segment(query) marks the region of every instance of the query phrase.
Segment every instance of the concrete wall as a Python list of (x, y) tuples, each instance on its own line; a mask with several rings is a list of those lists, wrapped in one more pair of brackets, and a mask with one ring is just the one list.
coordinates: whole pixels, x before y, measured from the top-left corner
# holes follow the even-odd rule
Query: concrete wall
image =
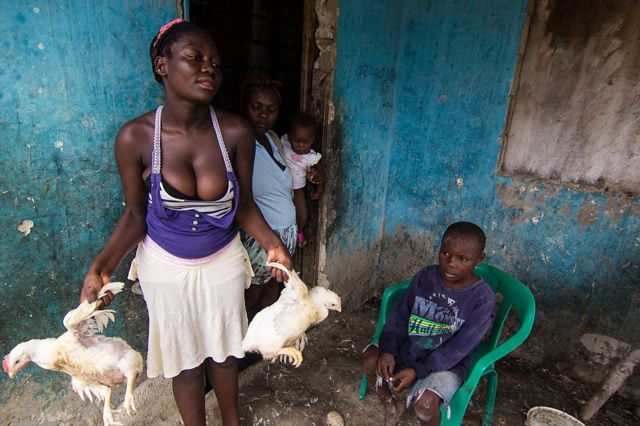
[[(113, 141), (118, 128), (126, 121), (152, 108), (160, 102), (161, 90), (152, 75), (147, 52), (150, 40), (161, 25), (176, 16), (175, 1), (136, 0), (121, 2), (75, 0), (65, 1), (26, 1), (4, 0), (0, 20), (0, 131), (0, 227), (2, 234), (0, 241), (0, 350), (6, 354), (16, 343), (33, 338), (54, 337), (63, 332), (62, 319), (66, 312), (77, 305), (81, 281), (90, 263), (104, 243), (122, 209), (121, 189), (113, 155)], [(117, 320), (110, 331), (127, 339), (137, 350), (145, 351), (146, 345), (146, 310), (141, 298), (130, 293), (116, 299)], [(67, 392), (69, 379), (58, 373), (45, 373), (35, 367), (28, 367), (16, 381), (10, 381), (5, 374), (0, 381), (0, 405), (15, 395), (30, 382), (33, 393), (50, 392)], [(125, 271), (121, 269), (115, 279), (123, 279)]]
[(393, 0), (371, 2), (339, 3), (340, 13), (338, 24), (338, 62), (335, 74), (335, 96), (334, 101), (336, 112), (334, 133), (325, 164), (330, 168), (328, 190), (326, 234), (327, 238), (326, 268), (322, 272), (333, 285), (339, 285), (343, 296), (350, 296), (356, 300), (364, 298), (369, 289), (365, 282), (376, 271), (383, 237), (387, 189), (393, 133), (397, 51), (402, 37), (402, 8)]
[(574, 0), (538, 0), (532, 14), (522, 65), (510, 110), (509, 126), (505, 133), (508, 137), (501, 169), (513, 176), (531, 176), (586, 185), (602, 190), (640, 196), (640, 75), (635, 64), (640, 64), (640, 52), (637, 47), (637, 41), (640, 36), (640, 14), (636, 0), (620, 0), (613, 2)]
[(336, 107), (335, 140), (330, 150), (335, 154), (335, 169), (329, 179), (337, 189), (328, 195), (327, 254), (325, 273), (332, 285), (350, 301), (362, 301), (369, 293), (388, 282), (411, 276), (422, 264), (433, 263), (440, 236), (448, 224), (458, 220), (472, 220), (488, 231), (488, 261), (515, 275), (531, 287), (539, 302), (537, 333), (548, 338), (547, 354), (559, 353), (586, 331), (603, 333), (629, 341), (637, 338), (640, 299), (638, 291), (640, 252), (640, 204), (637, 199), (545, 183), (497, 176), (495, 172), (521, 34), (525, 23), (527, 1), (375, 1), (339, 2), (338, 53), (334, 100)]

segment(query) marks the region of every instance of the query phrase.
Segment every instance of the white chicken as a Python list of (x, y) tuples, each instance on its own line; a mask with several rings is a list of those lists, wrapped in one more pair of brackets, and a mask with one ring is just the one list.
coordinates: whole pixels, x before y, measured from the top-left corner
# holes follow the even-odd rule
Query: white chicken
[(3, 358), (3, 370), (12, 378), (31, 361), (44, 369), (64, 372), (72, 377), (71, 385), (84, 401), (85, 396), (92, 401), (94, 395), (99, 401), (104, 400), (103, 421), (105, 426), (119, 424), (114, 422), (111, 405), (112, 386), (126, 382), (126, 391), (124, 405), (127, 414), (132, 415), (136, 410), (133, 391), (136, 378), (143, 370), (143, 359), (141, 354), (131, 348), (124, 340), (114, 337), (107, 337), (101, 334), (106, 325), (115, 318), (113, 310), (99, 310), (106, 292), (110, 290), (115, 295), (125, 287), (123, 282), (112, 282), (103, 286), (96, 301), (90, 303), (85, 301), (65, 315), (63, 323), (67, 331), (57, 338), (35, 339), (18, 344)]
[(249, 326), (242, 343), (243, 351), (248, 352), (260, 352), (264, 358), (274, 362), (280, 355), (290, 361), (295, 367), (299, 367), (303, 359), (301, 352), (304, 348), (306, 341), (305, 331), (311, 326), (319, 323), (327, 317), (329, 309), (341, 312), (341, 300), (337, 294), (325, 288), (317, 286), (309, 291), (306, 285), (293, 270), (289, 270), (279, 263), (269, 262), (267, 266), (278, 268), (288, 274), (288, 278), (285, 282), (285, 287), (277, 301), (272, 305), (265, 308), (256, 314)]

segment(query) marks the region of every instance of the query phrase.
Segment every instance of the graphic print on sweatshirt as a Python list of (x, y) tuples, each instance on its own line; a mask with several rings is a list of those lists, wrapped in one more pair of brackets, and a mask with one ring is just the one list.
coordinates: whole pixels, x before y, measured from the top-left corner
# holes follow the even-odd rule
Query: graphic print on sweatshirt
[(426, 349), (431, 349), (440, 346), (443, 342), (454, 334), (464, 324), (465, 320), (457, 317), (458, 308), (454, 300), (441, 293), (433, 293), (428, 299), (418, 296), (415, 297), (414, 303), (408, 323), (408, 335), (414, 340), (417, 345)]

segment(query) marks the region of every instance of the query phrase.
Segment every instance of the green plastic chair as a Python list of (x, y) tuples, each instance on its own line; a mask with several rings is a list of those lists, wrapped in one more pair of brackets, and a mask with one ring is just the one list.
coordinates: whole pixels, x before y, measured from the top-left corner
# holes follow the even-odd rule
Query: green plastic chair
[[(483, 426), (490, 426), (493, 415), (498, 378), (494, 363), (518, 347), (529, 335), (533, 325), (535, 316), (535, 300), (530, 290), (522, 283), (496, 267), (486, 264), (481, 264), (475, 268), (474, 272), (477, 276), (481, 277), (490, 285), (494, 292), (502, 294), (503, 298), (497, 307), (496, 315), (490, 335), (479, 344), (473, 355), (470, 370), (464, 382), (454, 395), (450, 404), (450, 413), (447, 413), (445, 408), (441, 407), (441, 425), (460, 425), (467, 409), (470, 400), (481, 378), (486, 375), (488, 379)], [(395, 304), (412, 280), (406, 280), (399, 283), (391, 285), (384, 291), (377, 324), (372, 343), (377, 344), (384, 325)], [(518, 330), (505, 341), (500, 343), (500, 337), (507, 317), (512, 307), (520, 323)], [(367, 378), (363, 375), (359, 393), (359, 399), (364, 399), (367, 388)]]

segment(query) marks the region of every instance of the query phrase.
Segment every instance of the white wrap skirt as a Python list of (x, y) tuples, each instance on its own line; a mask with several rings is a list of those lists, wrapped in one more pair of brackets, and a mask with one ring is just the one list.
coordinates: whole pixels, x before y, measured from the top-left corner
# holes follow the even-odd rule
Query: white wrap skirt
[(247, 253), (238, 235), (231, 243), (213, 255), (203, 259), (186, 259), (178, 258), (165, 251), (147, 237), (139, 246), (129, 272), (129, 279), (139, 279), (147, 306), (149, 319), (149, 329), (147, 363), (147, 376), (151, 378), (162, 375), (166, 378), (176, 377), (181, 371), (197, 367), (207, 358), (211, 357), (215, 362), (222, 362), (229, 356), (240, 358), (245, 357), (241, 344), (247, 328), (247, 319), (244, 302), (244, 291), (249, 285), (253, 274)]

